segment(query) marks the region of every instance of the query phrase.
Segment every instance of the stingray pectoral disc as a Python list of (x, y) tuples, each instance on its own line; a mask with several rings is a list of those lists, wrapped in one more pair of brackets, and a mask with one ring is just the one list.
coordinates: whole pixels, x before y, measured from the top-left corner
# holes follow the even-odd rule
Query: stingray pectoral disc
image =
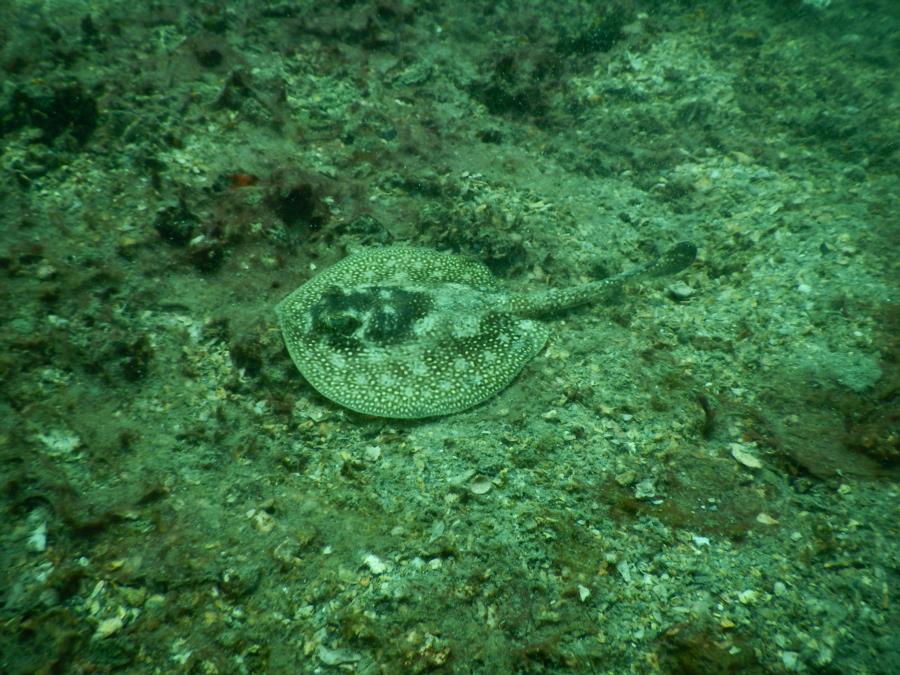
[(490, 271), (479, 263), (458, 256), (412, 247), (393, 247), (366, 251), (347, 257), (298, 288), (277, 306), (278, 319), (290, 356), (306, 380), (323, 396), (352, 410), (369, 415), (394, 418), (418, 418), (443, 415), (465, 410), (487, 399), (506, 387), (545, 343), (549, 330), (541, 322), (515, 316), (498, 309), (498, 291)]

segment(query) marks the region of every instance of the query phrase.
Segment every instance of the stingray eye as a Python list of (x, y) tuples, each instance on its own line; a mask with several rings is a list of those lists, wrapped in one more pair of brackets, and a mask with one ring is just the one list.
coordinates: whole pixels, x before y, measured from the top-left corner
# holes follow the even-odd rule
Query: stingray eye
[(347, 313), (338, 313), (328, 317), (326, 323), (327, 329), (338, 335), (349, 337), (361, 326), (361, 321), (356, 317)]

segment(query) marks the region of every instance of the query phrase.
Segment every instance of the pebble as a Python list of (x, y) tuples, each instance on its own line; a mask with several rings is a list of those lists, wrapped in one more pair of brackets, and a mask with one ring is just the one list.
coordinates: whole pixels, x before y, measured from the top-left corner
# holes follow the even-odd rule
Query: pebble
[(630, 583), (632, 578), (630, 566), (627, 561), (623, 561), (616, 562), (616, 568), (619, 573), (623, 579), (626, 583)]
[(363, 557), (363, 562), (373, 574), (378, 575), (382, 574), (387, 571), (388, 565), (378, 557), (375, 555), (370, 553)]
[(655, 497), (657, 493), (652, 479), (644, 479), (637, 484), (634, 489), (634, 495), (636, 499), (651, 499)]
[(48, 280), (52, 278), (57, 275), (57, 269), (48, 263), (44, 262), (39, 265), (35, 272), (36, 276), (39, 280)]
[(751, 588), (746, 590), (742, 591), (738, 594), (738, 599), (742, 604), (746, 605), (750, 605), (755, 604), (759, 597), (759, 593)]
[(123, 628), (124, 624), (120, 617), (112, 617), (101, 621), (98, 625), (93, 636), (94, 639), (104, 639), (114, 634)]
[(792, 651), (782, 651), (782, 661), (786, 670), (791, 671), (796, 671), (799, 663), (799, 653)]
[(34, 552), (44, 552), (47, 547), (47, 522), (40, 522), (35, 528), (28, 537), (26, 544), (27, 550)]
[(148, 597), (144, 607), (149, 610), (157, 610), (161, 609), (165, 606), (166, 600), (165, 596), (161, 594), (155, 594)]
[(671, 298), (677, 301), (685, 301), (691, 298), (695, 294), (695, 290), (682, 281), (676, 281), (666, 287), (666, 291)]
[(472, 480), (469, 486), (471, 493), (477, 495), (483, 495), (491, 490), (492, 486), (490, 479), (479, 476)]
[(731, 443), (731, 454), (733, 458), (746, 467), (754, 469), (759, 469), (763, 466), (759, 459), (752, 454), (744, 450), (740, 444), (736, 443)]
[(316, 655), (325, 665), (334, 666), (353, 663), (362, 659), (361, 655), (349, 649), (340, 648), (338, 649), (330, 649), (320, 644), (316, 650)]
[(276, 546), (272, 554), (274, 559), (286, 566), (295, 566), (301, 563), (300, 555), (302, 547), (298, 541), (292, 538), (287, 538)]
[(637, 475), (635, 471), (631, 470), (627, 470), (615, 476), (615, 480), (617, 484), (623, 487), (627, 487), (631, 485), (636, 481)]
[(248, 513), (255, 529), (264, 534), (269, 533), (275, 526), (275, 520), (273, 516), (264, 510), (253, 510)]

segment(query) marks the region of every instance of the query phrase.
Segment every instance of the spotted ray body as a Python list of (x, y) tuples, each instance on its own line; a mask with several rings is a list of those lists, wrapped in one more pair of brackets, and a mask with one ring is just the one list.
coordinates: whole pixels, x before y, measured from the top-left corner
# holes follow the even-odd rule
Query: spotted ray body
[(419, 418), (451, 414), (473, 407), (505, 388), (543, 347), (550, 331), (540, 317), (577, 305), (594, 302), (630, 281), (676, 273), (691, 264), (697, 255), (694, 245), (683, 241), (649, 264), (606, 279), (569, 288), (532, 293), (511, 293), (501, 289), (486, 266), (467, 258), (423, 248), (403, 246), (370, 249), (348, 256), (303, 284), (279, 303), (275, 311), (291, 358), (308, 382), (325, 397), (356, 412), (387, 418)]

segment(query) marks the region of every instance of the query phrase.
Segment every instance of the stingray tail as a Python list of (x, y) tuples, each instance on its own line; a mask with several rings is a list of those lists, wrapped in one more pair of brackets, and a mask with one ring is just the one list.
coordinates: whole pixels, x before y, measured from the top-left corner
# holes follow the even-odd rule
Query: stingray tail
[(683, 270), (696, 260), (697, 248), (693, 243), (684, 241), (677, 244), (649, 263), (629, 271), (598, 281), (570, 288), (549, 290), (541, 293), (527, 294), (517, 294), (509, 296), (505, 310), (516, 315), (526, 317), (536, 317), (580, 305), (595, 302), (626, 284), (634, 281), (671, 275)]

